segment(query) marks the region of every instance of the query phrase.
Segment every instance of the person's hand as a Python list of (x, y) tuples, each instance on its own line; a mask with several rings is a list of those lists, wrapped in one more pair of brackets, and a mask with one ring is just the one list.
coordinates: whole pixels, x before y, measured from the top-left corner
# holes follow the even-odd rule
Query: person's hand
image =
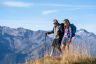
[(71, 43), (71, 39), (69, 37), (68, 43)]

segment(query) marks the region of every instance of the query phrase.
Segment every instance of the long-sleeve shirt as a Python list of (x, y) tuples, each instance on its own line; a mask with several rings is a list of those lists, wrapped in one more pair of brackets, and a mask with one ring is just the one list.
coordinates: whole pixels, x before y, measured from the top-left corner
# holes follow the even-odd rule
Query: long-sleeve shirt
[(53, 27), (53, 30), (48, 32), (48, 34), (54, 33), (54, 37), (55, 39), (59, 38), (58, 31), (59, 33), (59, 26), (55, 27)]
[(64, 36), (62, 37), (67, 38), (72, 38), (72, 36), (71, 27), (67, 28), (65, 28), (64, 31)]

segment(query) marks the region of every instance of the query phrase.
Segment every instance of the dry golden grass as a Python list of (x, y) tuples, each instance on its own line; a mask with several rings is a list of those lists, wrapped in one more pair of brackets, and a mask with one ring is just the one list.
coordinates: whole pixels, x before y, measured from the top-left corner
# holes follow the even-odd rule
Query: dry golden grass
[(39, 59), (29, 61), (25, 64), (60, 64), (61, 58), (59, 57), (55, 57), (53, 58), (49, 56), (46, 56), (46, 57)]
[(33, 60), (28, 61), (26, 64), (96, 64), (96, 59), (91, 58), (90, 53), (89, 55), (88, 49), (86, 49), (82, 50), (82, 53), (78, 51), (78, 49), (79, 49), (82, 47), (77, 46), (80, 48), (77, 48), (77, 50), (74, 50), (72, 46), (71, 45), (69, 50), (66, 48), (64, 52), (65, 53), (61, 55), (57, 57), (58, 56), (51, 57), (46, 54), (45, 57), (39, 59)]
[(32, 60), (29, 61), (25, 64), (96, 64), (96, 59), (92, 59), (88, 58), (84, 59), (78, 58), (79, 59), (74, 59), (74, 57), (70, 59), (68, 57), (64, 59), (63, 59), (60, 57), (53, 57), (53, 58), (49, 56), (47, 56), (45, 57), (40, 59)]

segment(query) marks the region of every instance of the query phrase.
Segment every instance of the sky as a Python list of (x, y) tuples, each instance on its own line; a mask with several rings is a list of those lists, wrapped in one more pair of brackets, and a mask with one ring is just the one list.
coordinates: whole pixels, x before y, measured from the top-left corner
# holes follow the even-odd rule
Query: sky
[(92, 32), (96, 34), (96, 0), (0, 0), (0, 26), (7, 26), (13, 28), (23, 27), (24, 28), (33, 30), (37, 31), (35, 30), (51, 30), (53, 26), (53, 19), (59, 19), (57, 20), (61, 23), (63, 23), (64, 18), (65, 19), (69, 19), (71, 23), (75, 24), (78, 30), (81, 29), (85, 29), (90, 32)]

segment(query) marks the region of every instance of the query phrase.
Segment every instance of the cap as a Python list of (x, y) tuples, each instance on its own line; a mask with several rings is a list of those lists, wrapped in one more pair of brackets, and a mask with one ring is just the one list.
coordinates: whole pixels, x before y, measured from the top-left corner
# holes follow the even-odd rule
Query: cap
[(58, 23), (57, 19), (54, 19), (53, 22), (53, 24), (58, 24)]

